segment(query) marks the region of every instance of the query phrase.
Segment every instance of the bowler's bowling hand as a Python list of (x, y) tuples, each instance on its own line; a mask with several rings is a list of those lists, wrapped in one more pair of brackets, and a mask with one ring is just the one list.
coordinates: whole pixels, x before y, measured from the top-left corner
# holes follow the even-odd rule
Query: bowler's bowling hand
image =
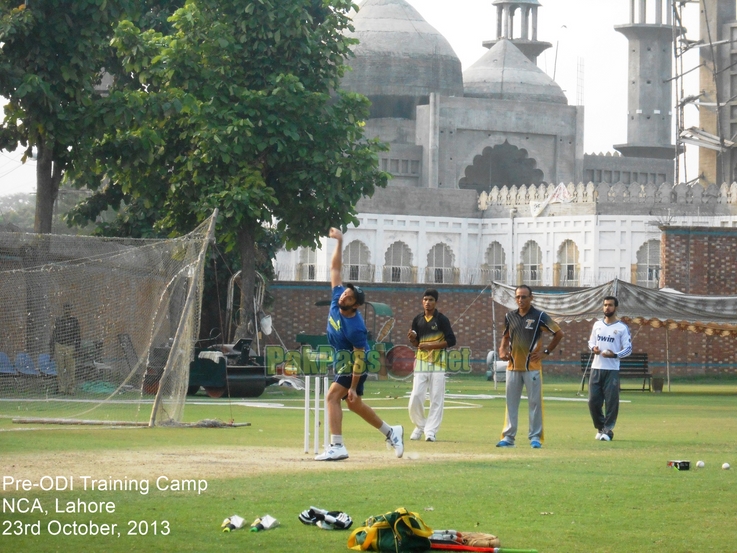
[(335, 239), (342, 240), (343, 236), (342, 232), (338, 229), (334, 227), (331, 227), (329, 231), (329, 237)]

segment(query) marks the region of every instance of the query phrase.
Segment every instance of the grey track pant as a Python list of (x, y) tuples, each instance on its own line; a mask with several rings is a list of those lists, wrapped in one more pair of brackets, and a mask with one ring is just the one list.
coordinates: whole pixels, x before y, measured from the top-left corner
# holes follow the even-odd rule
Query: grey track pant
[(523, 385), (527, 392), (529, 407), (529, 431), (528, 436), (530, 440), (535, 439), (543, 441), (543, 413), (542, 390), (542, 379), (540, 371), (506, 371), (506, 409), (505, 424), (501, 438), (514, 444), (516, 438), (518, 423), (518, 414)]
[[(589, 381), (589, 395), (588, 404), (593, 423), (597, 430), (613, 430), (617, 421), (619, 406), (619, 370), (608, 370), (592, 369)], [(602, 411), (602, 407), (606, 404), (606, 415)]]

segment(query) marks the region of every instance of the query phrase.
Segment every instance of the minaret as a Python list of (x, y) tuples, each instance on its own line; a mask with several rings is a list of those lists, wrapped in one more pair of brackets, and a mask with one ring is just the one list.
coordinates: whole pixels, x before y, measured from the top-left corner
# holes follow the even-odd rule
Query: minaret
[[(536, 64), (538, 56), (553, 45), (547, 42), (538, 41), (537, 37), (538, 15), (538, 8), (542, 6), (538, 0), (493, 0), (492, 5), (497, 6), (497, 39), (483, 42), (483, 46), (490, 49), (501, 39), (508, 39), (529, 59)], [(519, 37), (514, 37), (514, 18), (518, 11), (521, 18)]]
[(673, 31), (670, 0), (654, 0), (654, 22), (647, 22), (647, 0), (630, 0), (630, 22), (626, 25), (615, 26), (615, 30), (623, 34), (628, 40), (628, 98), (627, 143), (613, 147), (625, 156), (630, 157), (669, 159), (675, 158), (675, 147), (672, 143), (672, 56)]

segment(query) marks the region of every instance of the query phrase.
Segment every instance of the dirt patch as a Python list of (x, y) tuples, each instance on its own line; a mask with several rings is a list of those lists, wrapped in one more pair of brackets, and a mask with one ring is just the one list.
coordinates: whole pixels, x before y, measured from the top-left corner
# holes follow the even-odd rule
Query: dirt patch
[[(26, 478), (36, 482), (43, 476), (89, 476), (96, 479), (118, 478), (149, 479), (163, 475), (173, 479), (184, 479), (201, 478), (206, 479), (229, 478), (276, 472), (324, 470), (326, 463), (315, 462), (313, 454), (306, 454), (292, 448), (260, 448), (256, 447), (222, 448), (175, 448), (153, 451), (134, 451), (118, 450), (79, 452), (47, 453), (42, 456), (21, 454), (2, 456), (5, 473), (16, 478)], [(329, 463), (332, 470), (357, 470), (386, 467), (388, 463), (435, 463), (451, 460), (493, 458), (493, 455), (480, 455), (437, 453), (428, 454), (408, 453), (401, 459), (396, 459), (391, 451), (380, 451), (370, 452), (352, 451), (349, 459), (341, 462)]]

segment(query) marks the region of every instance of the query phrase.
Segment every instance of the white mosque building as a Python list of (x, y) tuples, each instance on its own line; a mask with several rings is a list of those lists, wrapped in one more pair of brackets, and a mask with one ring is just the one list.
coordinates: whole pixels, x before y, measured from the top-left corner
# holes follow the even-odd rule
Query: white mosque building
[[(632, 0), (630, 22), (614, 27), (628, 39), (629, 68), (628, 87), (628, 143), (614, 146), (616, 153), (603, 155), (584, 154), (584, 107), (571, 105), (559, 85), (536, 66), (536, 59), (551, 44), (537, 39), (537, 23), (542, 11), (539, 0), (491, 0), (497, 9), (497, 38), (483, 43), (489, 50), (465, 72), (449, 43), (404, 0), (365, 0), (354, 18), (354, 37), (360, 40), (341, 87), (366, 95), (373, 102), (366, 133), (389, 144), (391, 150), (380, 155), (381, 169), (393, 175), (387, 187), (357, 204), (359, 225), (346, 231), (344, 243), (345, 280), (378, 283), (487, 284), (490, 280), (544, 286), (592, 286), (615, 278), (654, 288), (659, 282), (661, 225), (737, 226), (737, 185), (674, 185), (675, 146), (671, 143), (672, 27), (665, 0), (649, 22), (641, 0)], [(327, 280), (332, 241), (325, 241), (322, 248), (278, 252), (275, 264), (278, 280)]]

